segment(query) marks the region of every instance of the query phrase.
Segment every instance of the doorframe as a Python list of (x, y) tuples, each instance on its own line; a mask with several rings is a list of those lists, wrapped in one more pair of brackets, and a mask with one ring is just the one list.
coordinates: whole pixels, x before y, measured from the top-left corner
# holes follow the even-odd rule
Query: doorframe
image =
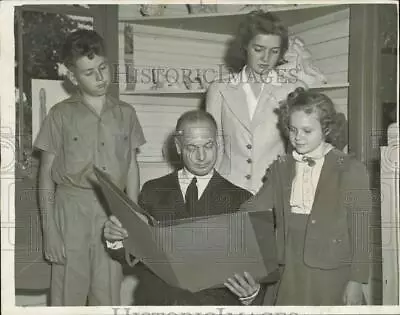
[(348, 102), (349, 128), (349, 152), (354, 153), (357, 159), (365, 163), (369, 170), (372, 171), (372, 163), (380, 157), (379, 147), (381, 136), (381, 114), (379, 98), (380, 60), (379, 23), (378, 4), (350, 4), (349, 47), (349, 81), (351, 84), (349, 88)]
[(349, 47), (349, 80), (350, 84), (348, 97), (349, 133), (349, 152), (354, 154), (356, 158), (365, 164), (370, 176), (370, 184), (373, 196), (373, 211), (370, 217), (370, 227), (369, 232), (372, 240), (370, 245), (372, 260), (369, 292), (371, 304), (380, 305), (382, 301), (382, 268), (381, 207), (380, 152), (380, 146), (387, 130), (382, 130), (382, 112), (380, 87), (381, 73), (381, 39), (379, 17), (379, 6), (384, 4), (350, 4)]

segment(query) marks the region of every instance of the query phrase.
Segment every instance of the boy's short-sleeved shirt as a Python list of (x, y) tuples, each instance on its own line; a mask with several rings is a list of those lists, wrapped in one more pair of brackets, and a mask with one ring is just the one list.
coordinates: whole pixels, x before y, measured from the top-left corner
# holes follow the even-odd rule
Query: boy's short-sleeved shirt
[(92, 166), (96, 166), (110, 175), (114, 183), (121, 188), (125, 188), (131, 160), (134, 150), (146, 142), (134, 108), (128, 104), (107, 96), (105, 106), (99, 116), (92, 107), (84, 103), (80, 95), (77, 94), (53, 106), (44, 120), (34, 145), (39, 149), (56, 154), (52, 169), (52, 177), (55, 183), (87, 189), (93, 188), (93, 181), (97, 182)]

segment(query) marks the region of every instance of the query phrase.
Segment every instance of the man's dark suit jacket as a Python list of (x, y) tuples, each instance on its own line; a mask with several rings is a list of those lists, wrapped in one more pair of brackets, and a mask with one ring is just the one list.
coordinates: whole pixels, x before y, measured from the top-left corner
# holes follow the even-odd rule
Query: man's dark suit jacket
[[(145, 183), (139, 196), (139, 204), (151, 214), (156, 220), (161, 221), (220, 214), (232, 212), (239, 210), (240, 205), (251, 197), (251, 193), (232, 184), (215, 171), (206, 188), (200, 198), (196, 206), (194, 213), (187, 212), (178, 179), (178, 173), (174, 172), (160, 178), (149, 181)], [(226, 288), (208, 289), (195, 293), (170, 286), (154, 274), (143, 263), (138, 263), (133, 268), (129, 268), (129, 273), (134, 275), (140, 280), (134, 294), (134, 301), (135, 305), (239, 305), (240, 303), (237, 297)]]

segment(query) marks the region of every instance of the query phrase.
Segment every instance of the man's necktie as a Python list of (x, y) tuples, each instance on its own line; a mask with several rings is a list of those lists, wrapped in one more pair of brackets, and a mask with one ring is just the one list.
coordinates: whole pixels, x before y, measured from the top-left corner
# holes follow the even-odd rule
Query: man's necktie
[(186, 208), (189, 213), (193, 214), (195, 209), (195, 205), (198, 200), (198, 196), (197, 179), (198, 178), (194, 177), (188, 187), (186, 192), (185, 197)]

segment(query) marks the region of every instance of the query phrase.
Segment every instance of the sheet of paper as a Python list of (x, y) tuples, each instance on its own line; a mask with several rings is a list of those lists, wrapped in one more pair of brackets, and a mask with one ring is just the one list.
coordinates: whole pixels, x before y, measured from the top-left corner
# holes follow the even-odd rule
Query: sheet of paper
[(132, 201), (115, 185), (108, 178), (102, 171), (95, 169), (101, 188), (110, 206), (110, 210), (121, 222), (128, 232), (129, 236), (124, 245), (127, 251), (145, 264), (157, 275), (171, 285), (189, 290), (193, 292), (213, 287), (222, 287), (226, 279), (237, 273), (249, 272), (256, 280), (265, 279), (277, 269), (275, 239), (273, 227), (272, 212), (268, 211), (256, 212), (239, 212), (205, 217), (201, 217), (178, 220), (168, 225), (153, 220), (150, 225), (143, 221), (136, 212), (151, 216)]

